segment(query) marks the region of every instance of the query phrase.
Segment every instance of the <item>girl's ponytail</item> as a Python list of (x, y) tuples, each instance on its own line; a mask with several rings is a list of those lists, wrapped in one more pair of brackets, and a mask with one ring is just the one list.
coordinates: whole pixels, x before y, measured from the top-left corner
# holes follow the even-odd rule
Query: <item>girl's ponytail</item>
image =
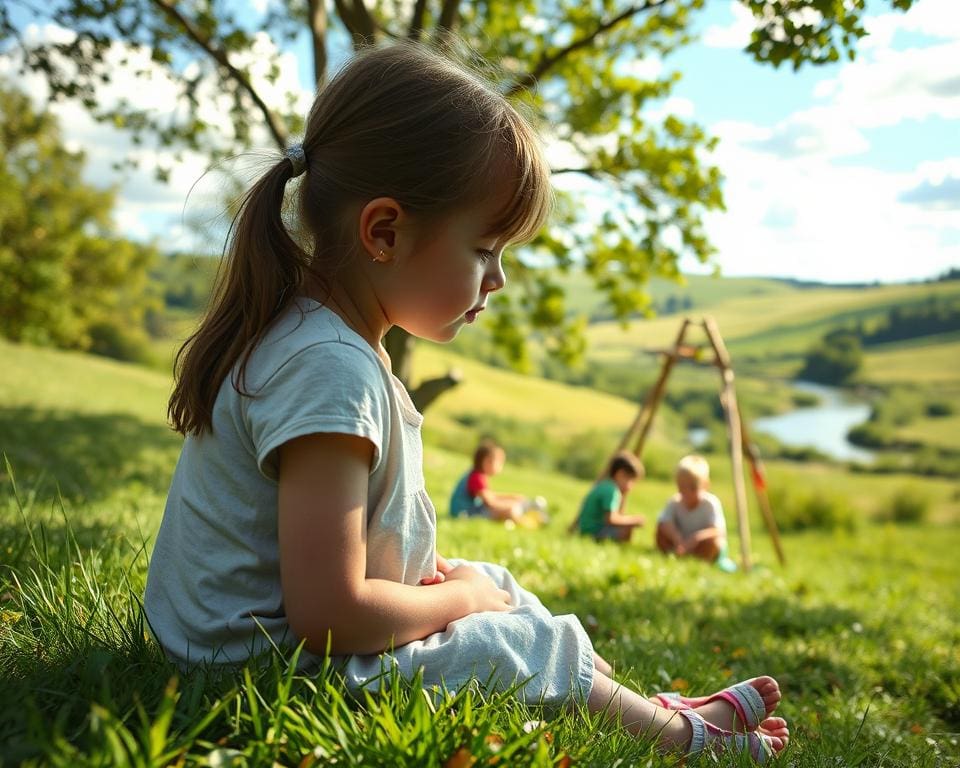
[[(358, 255), (355, 220), (351, 226), (351, 208), (379, 196), (392, 197), (425, 227), (455, 210), (502, 194), (506, 203), (489, 224), (489, 232), (505, 242), (520, 242), (532, 238), (543, 222), (550, 204), (549, 168), (534, 130), (492, 86), (440, 55), (413, 43), (396, 43), (384, 48), (372, 48), (354, 57), (318, 94), (303, 131), (306, 156), (297, 147), (267, 172), (248, 193), (232, 229), (227, 258), (221, 266), (207, 316), (177, 354), (175, 387), (167, 411), (174, 428), (185, 435), (199, 435), (212, 427), (214, 403), (226, 377), (241, 395), (249, 357), (273, 321), (291, 306), (309, 278), (319, 289), (336, 280), (337, 271)], [(285, 183), (305, 169), (309, 157), (309, 168), (291, 205), (296, 232), (304, 235), (304, 246), (297, 243), (283, 223)]]
[(291, 237), (283, 221), (284, 194), (287, 181), (302, 170), (302, 153), (297, 147), (267, 172), (246, 194), (232, 226), (227, 258), (220, 265), (206, 316), (198, 329), (186, 341), (177, 353), (174, 364), (175, 384), (168, 406), (168, 416), (174, 428), (184, 435), (199, 435), (212, 427), (213, 408), (219, 388), (240, 360), (240, 366), (231, 384), (242, 392), (246, 364), (256, 344), (272, 322), (296, 296), (302, 283), (308, 255)]

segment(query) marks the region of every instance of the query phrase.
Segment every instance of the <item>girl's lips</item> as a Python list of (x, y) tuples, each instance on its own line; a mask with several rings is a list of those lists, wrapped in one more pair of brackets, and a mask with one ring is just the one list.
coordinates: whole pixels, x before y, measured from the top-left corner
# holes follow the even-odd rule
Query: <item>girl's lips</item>
[(473, 323), (476, 319), (478, 315), (483, 309), (483, 307), (480, 307), (469, 310), (465, 313), (465, 319), (468, 324)]

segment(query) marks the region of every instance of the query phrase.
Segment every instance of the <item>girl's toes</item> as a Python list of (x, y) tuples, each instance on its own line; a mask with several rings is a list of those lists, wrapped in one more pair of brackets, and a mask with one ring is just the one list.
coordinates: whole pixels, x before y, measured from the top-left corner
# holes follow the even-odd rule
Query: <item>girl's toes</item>
[(783, 740), (787, 739), (789, 735), (789, 730), (785, 719), (778, 717), (769, 717), (759, 724), (758, 732), (764, 735), (779, 738)]
[(781, 695), (779, 685), (776, 680), (768, 676), (764, 676), (752, 679), (751, 683), (763, 700), (767, 711), (772, 711), (780, 701)]

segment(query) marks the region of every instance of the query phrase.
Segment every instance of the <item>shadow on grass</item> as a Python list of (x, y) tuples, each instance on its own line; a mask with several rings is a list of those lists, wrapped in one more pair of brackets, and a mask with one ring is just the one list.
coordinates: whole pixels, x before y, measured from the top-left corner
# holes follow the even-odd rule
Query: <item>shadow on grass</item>
[[(667, 666), (671, 678), (695, 679), (704, 677), (704, 670), (721, 670), (738, 679), (764, 674), (774, 674), (785, 688), (805, 697), (852, 686), (862, 675), (862, 665), (854, 656), (842, 654), (838, 639), (856, 623), (866, 621), (858, 612), (835, 605), (806, 605), (793, 595), (766, 595), (746, 600), (712, 599), (708, 596), (688, 597), (668, 596), (656, 589), (638, 589), (627, 598), (622, 591), (608, 596), (601, 604), (573, 601), (573, 610), (581, 617), (590, 614), (595, 620), (591, 639), (604, 651), (637, 671), (632, 677), (649, 688), (670, 682), (655, 672)], [(878, 630), (874, 638), (877, 643), (887, 642), (886, 630)], [(631, 632), (629, 627), (641, 627), (638, 633)]]
[[(121, 487), (162, 492), (166, 490), (181, 442), (181, 438), (165, 426), (145, 422), (129, 414), (121, 413), (93, 414), (41, 410), (30, 407), (0, 407), (0, 453), (5, 454), (12, 467), (19, 494), (37, 501), (55, 500), (59, 496), (68, 501), (95, 501), (103, 499)], [(4, 465), (0, 462), (0, 499), (11, 494), (11, 480)]]
[(208, 703), (207, 695), (227, 687), (223, 684), (211, 686), (200, 674), (182, 674), (162, 658), (160, 651), (153, 643), (137, 638), (109, 639), (69, 637), (78, 644), (73, 650), (50, 653), (47, 649), (37, 649), (36, 663), (7, 661), (0, 673), (0, 684), (4, 693), (4, 704), (0, 705), (0, 763), (18, 764), (24, 760), (40, 758), (50, 750), (60, 751), (65, 742), (84, 750), (103, 737), (94, 721), (105, 717), (125, 722), (134, 733), (142, 726), (141, 711), (156, 718), (171, 680), (179, 678), (179, 705), (175, 707), (174, 726), (182, 728), (199, 719)]

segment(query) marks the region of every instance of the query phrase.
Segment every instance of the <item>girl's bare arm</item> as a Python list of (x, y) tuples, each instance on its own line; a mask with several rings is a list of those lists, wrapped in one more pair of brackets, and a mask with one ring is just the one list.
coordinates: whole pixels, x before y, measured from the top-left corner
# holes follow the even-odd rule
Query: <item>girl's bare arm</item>
[(510, 609), (509, 596), (487, 577), (464, 565), (447, 572), (444, 582), (427, 586), (411, 586), (366, 576), (366, 507), (372, 444), (363, 438), (340, 434), (314, 434), (292, 440), (280, 448), (279, 501), (279, 537), (281, 580), (288, 623), (310, 652), (324, 653), (330, 633), (332, 654), (363, 654), (379, 652), (443, 630), (451, 621), (475, 612)]

